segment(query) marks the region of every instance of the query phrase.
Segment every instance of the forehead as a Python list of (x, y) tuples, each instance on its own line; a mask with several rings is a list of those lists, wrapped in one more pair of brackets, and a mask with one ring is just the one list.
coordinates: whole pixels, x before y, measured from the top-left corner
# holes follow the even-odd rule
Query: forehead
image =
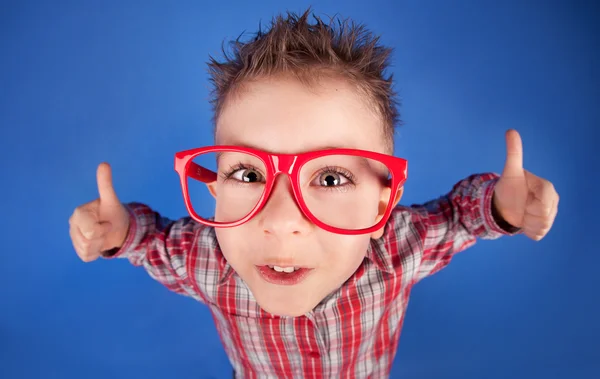
[(353, 148), (384, 152), (383, 127), (381, 120), (352, 86), (340, 79), (323, 79), (315, 86), (310, 87), (295, 80), (271, 78), (253, 82), (244, 85), (243, 89), (228, 102), (217, 122), (216, 143), (222, 145), (243, 145), (278, 153), (297, 153), (331, 147)]

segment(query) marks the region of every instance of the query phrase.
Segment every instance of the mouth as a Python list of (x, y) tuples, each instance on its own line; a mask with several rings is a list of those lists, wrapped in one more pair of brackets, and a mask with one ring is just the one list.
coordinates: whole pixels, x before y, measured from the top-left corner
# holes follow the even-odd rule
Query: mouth
[(261, 266), (256, 266), (258, 272), (263, 279), (271, 284), (284, 285), (296, 285), (303, 281), (313, 268), (293, 267), (291, 266), (285, 267), (266, 265)]

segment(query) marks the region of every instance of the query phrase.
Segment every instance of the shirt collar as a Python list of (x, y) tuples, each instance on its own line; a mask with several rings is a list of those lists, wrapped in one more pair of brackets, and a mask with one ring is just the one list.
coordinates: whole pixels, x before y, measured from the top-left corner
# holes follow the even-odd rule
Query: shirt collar
[(371, 239), (366, 256), (379, 270), (389, 273), (394, 273), (394, 254), (389, 253), (399, 249), (392, 247), (389, 241), (394, 241), (398, 238), (394, 236), (390, 236), (390, 230), (394, 230), (387, 223), (385, 227), (382, 237), (375, 240)]
[(219, 284), (223, 284), (227, 282), (231, 277), (233, 275), (234, 271), (231, 265), (230, 265), (222, 254), (220, 248), (217, 248), (218, 251), (217, 255), (219, 258), (219, 262), (220, 268), (223, 273)]
[(384, 248), (384, 241), (383, 237), (376, 240), (372, 240), (367, 251), (367, 257), (379, 270), (392, 274), (394, 271), (394, 266), (392, 262), (392, 255), (386, 252), (389, 250)]

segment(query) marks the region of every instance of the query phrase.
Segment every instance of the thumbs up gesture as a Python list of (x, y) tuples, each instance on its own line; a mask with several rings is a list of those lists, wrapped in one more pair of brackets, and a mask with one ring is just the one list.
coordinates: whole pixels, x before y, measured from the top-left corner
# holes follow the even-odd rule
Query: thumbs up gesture
[(106, 163), (101, 163), (97, 170), (97, 181), (99, 193), (99, 198), (76, 208), (69, 220), (71, 240), (78, 256), (86, 263), (97, 259), (103, 251), (122, 246), (127, 236), (129, 225), (129, 214), (116, 195), (112, 182), (111, 167)]
[(494, 206), (502, 218), (511, 225), (522, 229), (523, 233), (535, 241), (541, 240), (549, 231), (557, 214), (559, 197), (552, 183), (531, 173), (523, 168), (523, 151), (521, 138), (517, 130), (509, 130), (506, 134), (507, 155), (504, 168), (500, 178), (496, 185), (493, 200)]

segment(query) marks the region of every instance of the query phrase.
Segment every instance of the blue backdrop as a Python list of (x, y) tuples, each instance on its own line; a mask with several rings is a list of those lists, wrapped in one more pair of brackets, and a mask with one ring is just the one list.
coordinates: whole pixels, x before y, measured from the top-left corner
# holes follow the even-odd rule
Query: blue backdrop
[[(186, 215), (172, 159), (175, 151), (212, 143), (205, 63), (209, 54), (218, 54), (222, 41), (253, 30), (282, 10), (304, 11), (307, 1), (237, 1), (202, 3), (198, 1), (32, 2), (3, 2), (0, 14), (0, 151), (3, 253), (0, 286), (0, 378), (227, 378), (232, 373), (207, 307), (170, 292), (126, 261), (81, 263), (71, 246), (67, 220), (76, 206), (98, 197), (94, 171), (101, 160), (112, 163), (116, 190), (123, 201), (143, 201), (173, 219)], [(600, 11), (592, 2), (450, 1), (320, 1), (313, 9), (322, 16), (338, 13), (365, 23), (395, 48), (393, 69), (402, 101), (403, 125), (397, 139), (396, 154), (410, 160), (410, 173), (403, 204), (420, 203), (448, 191), (455, 182), (474, 172), (501, 171), (505, 155), (504, 130), (515, 127), (523, 138), (525, 168), (554, 182), (562, 200), (553, 230), (539, 243), (522, 236), (482, 242), (456, 257), (450, 267), (418, 284), (411, 299), (392, 376), (406, 378), (600, 378), (599, 248), (592, 235), (598, 232), (598, 152)]]

